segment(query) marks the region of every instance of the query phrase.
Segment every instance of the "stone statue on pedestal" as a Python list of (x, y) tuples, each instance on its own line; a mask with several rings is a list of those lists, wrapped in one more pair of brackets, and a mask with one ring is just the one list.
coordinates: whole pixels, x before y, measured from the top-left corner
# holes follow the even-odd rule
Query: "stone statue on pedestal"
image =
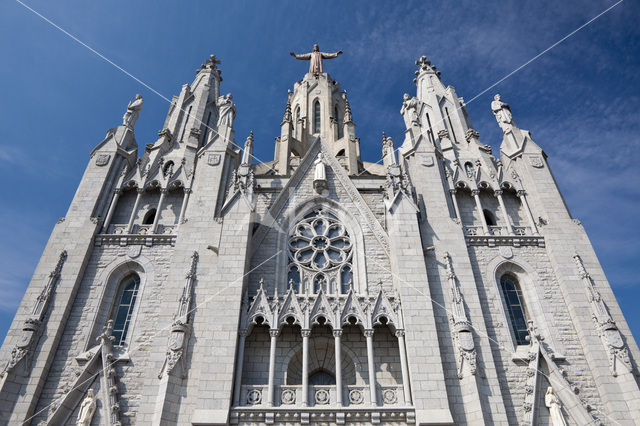
[(77, 426), (90, 426), (96, 409), (96, 399), (94, 395), (94, 391), (91, 389), (89, 389), (85, 398), (82, 402), (78, 413), (77, 422)]
[(226, 96), (220, 96), (217, 101), (217, 103), (219, 110), (218, 121), (217, 126), (225, 125), (232, 128), (233, 123), (236, 113), (236, 107), (232, 100), (233, 98), (231, 94), (227, 94)]
[(562, 413), (561, 407), (562, 407), (561, 403), (559, 399), (555, 394), (552, 387), (550, 385), (547, 389), (545, 396), (545, 404), (549, 409), (551, 420), (551, 424), (554, 426), (566, 426), (567, 424)]
[(139, 94), (137, 94), (135, 100), (129, 102), (125, 113), (123, 117), (123, 121), (122, 125), (127, 127), (133, 129), (138, 118), (144, 102), (142, 96)]
[(509, 105), (501, 101), (501, 96), (498, 94), (496, 94), (491, 104), (491, 108), (494, 114), (499, 125), (505, 133), (510, 130), (515, 126), (513, 122), (511, 111)]
[(420, 101), (415, 97), (411, 98), (409, 94), (405, 93), (403, 97), (404, 101), (400, 112), (403, 116), (407, 129), (414, 125), (419, 125), (418, 112), (420, 105)]
[(323, 73), (322, 59), (331, 59), (336, 57), (343, 53), (342, 50), (335, 53), (330, 53), (320, 52), (318, 44), (314, 44), (313, 51), (309, 53), (305, 54), (296, 54), (292, 52), (289, 54), (299, 60), (309, 60), (310, 62), (309, 72), (314, 74)]

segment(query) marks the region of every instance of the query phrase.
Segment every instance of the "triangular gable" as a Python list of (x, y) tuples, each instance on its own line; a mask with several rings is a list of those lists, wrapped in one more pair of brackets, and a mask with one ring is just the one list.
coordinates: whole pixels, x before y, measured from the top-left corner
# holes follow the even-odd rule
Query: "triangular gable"
[(293, 289), (289, 288), (285, 297), (285, 299), (280, 309), (278, 318), (278, 322), (277, 326), (283, 325), (287, 323), (287, 318), (292, 317), (294, 318), (294, 324), (302, 326), (304, 321), (304, 315), (301, 307), (299, 303), (296, 295)]
[(260, 287), (249, 309), (247, 316), (248, 320), (248, 324), (254, 323), (255, 319), (260, 316), (264, 318), (264, 323), (270, 325), (273, 329), (273, 316), (272, 311), (269, 305), (268, 300), (266, 293), (264, 289), (263, 283), (261, 280)]
[(382, 317), (386, 317), (389, 325), (393, 325), (394, 328), (397, 328), (397, 324), (396, 315), (392, 305), (383, 289), (381, 288), (378, 293), (378, 294), (372, 314), (371, 318), (374, 325), (381, 324), (380, 319)]
[[(278, 218), (278, 223), (282, 223), (284, 211), (288, 204), (291, 191), (298, 187), (304, 178), (313, 172), (311, 168), (316, 160), (318, 153), (322, 152), (325, 162), (325, 166), (331, 168), (336, 179), (344, 189), (346, 193), (363, 218), (365, 223), (370, 229), (385, 251), (388, 256), (390, 252), (389, 239), (388, 235), (367, 205), (347, 173), (339, 163), (326, 144), (318, 137), (311, 146), (301, 161), (299, 166), (291, 176), (266, 213), (271, 217)], [(262, 226), (256, 231), (252, 245), (255, 252), (258, 248), (272, 226)]]
[(351, 288), (348, 293), (341, 315), (341, 325), (345, 325), (350, 324), (349, 318), (353, 316), (357, 320), (356, 324), (361, 325), (364, 329), (371, 328), (371, 325), (369, 319), (362, 308), (359, 301), (352, 288)]
[(340, 328), (336, 323), (335, 316), (332, 307), (322, 289), (318, 294), (315, 302), (313, 306), (309, 317), (310, 325), (317, 321), (317, 318), (322, 316), (326, 319), (327, 323), (332, 325), (333, 328)]

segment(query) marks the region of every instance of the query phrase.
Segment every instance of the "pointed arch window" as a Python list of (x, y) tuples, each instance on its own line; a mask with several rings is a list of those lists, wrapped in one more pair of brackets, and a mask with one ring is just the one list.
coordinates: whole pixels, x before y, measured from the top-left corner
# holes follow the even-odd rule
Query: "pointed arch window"
[(295, 109), (295, 114), (294, 114), (296, 122), (300, 120), (300, 106), (296, 106)]
[(473, 177), (475, 173), (473, 164), (470, 162), (466, 162), (464, 166), (465, 170), (466, 173), (469, 178), (473, 178)]
[(320, 133), (321, 122), (320, 109), (320, 102), (317, 100), (315, 100), (313, 106), (313, 115), (314, 119), (313, 126), (313, 133)]
[(489, 210), (485, 209), (484, 208), (483, 213), (484, 217), (486, 222), (488, 226), (496, 226), (496, 220), (494, 216)]
[(526, 314), (524, 300), (519, 282), (515, 276), (507, 274), (500, 277), (500, 285), (507, 310), (507, 314), (515, 339), (517, 345), (524, 345), (528, 344), (527, 338), (528, 334)]
[(140, 283), (140, 277), (136, 274), (132, 274), (123, 280), (119, 297), (118, 303), (115, 308), (113, 316), (114, 323), (112, 336), (114, 337), (113, 345), (121, 346), (125, 343), (137, 297)]
[(316, 385), (327, 386), (336, 384), (336, 380), (334, 375), (330, 372), (324, 369), (319, 370), (314, 372), (309, 376), (309, 385)]
[(319, 292), (322, 288), (323, 292), (341, 292), (353, 278), (352, 260), (353, 256), (353, 245), (351, 237), (346, 228), (337, 217), (322, 208), (318, 207), (298, 221), (292, 228), (289, 234), (288, 244), (289, 254), (288, 279), (302, 283), (309, 287), (308, 291)]
[(157, 209), (153, 208), (146, 213), (143, 220), (143, 225), (149, 225), (153, 224), (155, 219), (156, 214), (156, 210)]

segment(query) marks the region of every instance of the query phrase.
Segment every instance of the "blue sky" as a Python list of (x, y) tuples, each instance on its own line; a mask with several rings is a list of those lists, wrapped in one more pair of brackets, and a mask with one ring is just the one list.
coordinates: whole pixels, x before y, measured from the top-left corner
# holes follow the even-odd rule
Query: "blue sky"
[[(195, 70), (212, 52), (222, 59), (223, 93), (231, 92), (237, 105), (236, 138), (242, 142), (251, 129), (255, 130), (255, 156), (264, 161), (273, 159), (273, 138), (278, 135), (288, 88), (306, 72), (308, 64), (291, 59), (288, 51), (307, 52), (316, 41), (324, 51), (344, 50), (344, 56), (326, 63), (325, 69), (347, 89), (365, 161), (380, 159), (380, 135), (383, 130), (400, 142), (404, 123), (399, 113), (403, 92), (414, 93), (414, 61), (424, 53), (439, 67), (444, 82), (453, 86), (467, 100), (470, 117), (483, 142), (497, 149), (502, 135), (488, 106), (494, 93), (502, 93), (520, 127), (531, 130), (534, 140), (545, 150), (572, 214), (583, 222), (635, 336), (640, 338), (640, 314), (634, 305), (640, 294), (640, 252), (638, 220), (640, 171), (640, 31), (637, 24), (640, 8), (637, 3), (627, 0), (484, 94), (478, 94), (616, 2), (612, 1), (516, 2), (401, 2), (303, 2), (299, 1), (153, 2), (56, 2), (23, 0), (28, 5), (169, 98), (193, 80)], [(0, 3), (0, 170), (3, 176), (0, 191), (0, 336), (4, 336), (56, 220), (66, 212), (93, 147), (102, 140), (107, 129), (119, 124), (127, 102), (140, 92), (146, 101), (135, 131), (140, 146), (154, 141), (168, 110), (168, 103), (19, 4), (11, 0)]]

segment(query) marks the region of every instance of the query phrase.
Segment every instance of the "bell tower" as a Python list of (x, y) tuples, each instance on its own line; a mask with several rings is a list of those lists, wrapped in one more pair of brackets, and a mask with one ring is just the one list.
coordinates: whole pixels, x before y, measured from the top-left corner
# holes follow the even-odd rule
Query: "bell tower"
[(310, 60), (310, 71), (299, 81), (295, 83), (293, 91), (289, 92), (281, 129), (281, 134), (276, 143), (274, 164), (278, 174), (288, 175), (307, 151), (313, 142), (319, 137), (327, 144), (342, 166), (351, 174), (357, 174), (362, 167), (360, 157), (359, 139), (355, 135), (355, 126), (346, 92), (341, 90), (340, 84), (327, 73), (322, 72), (322, 60), (334, 57), (341, 53), (329, 54), (317, 51), (314, 46), (314, 51), (308, 54), (298, 55), (293, 54), (297, 59)]

